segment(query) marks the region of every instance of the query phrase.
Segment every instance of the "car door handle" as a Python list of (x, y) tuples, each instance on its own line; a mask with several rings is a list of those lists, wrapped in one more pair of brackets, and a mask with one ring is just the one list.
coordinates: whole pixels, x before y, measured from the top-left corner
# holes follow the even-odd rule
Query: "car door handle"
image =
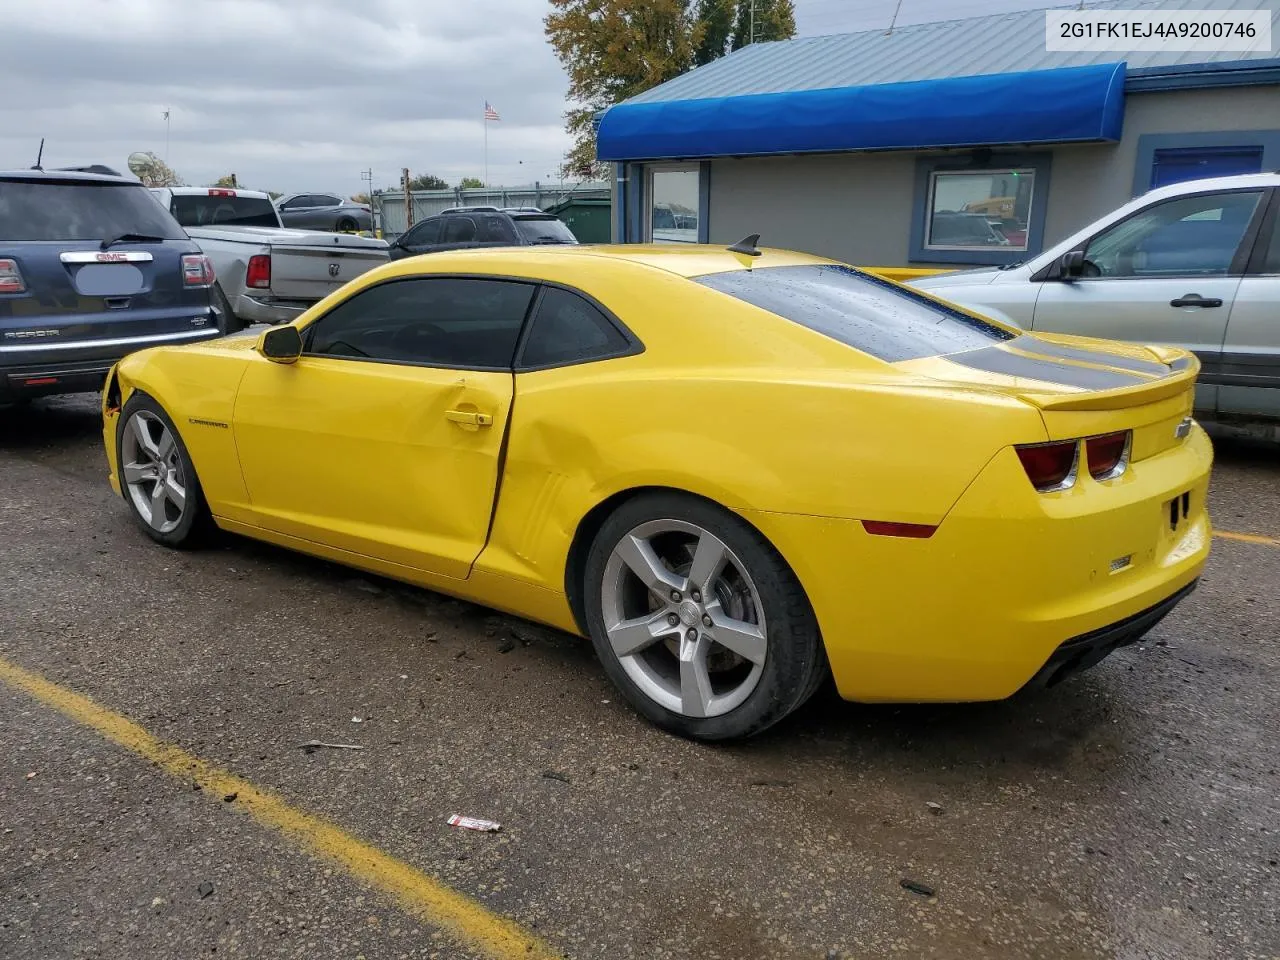
[(445, 412), (445, 418), (451, 422), (471, 426), (490, 426), (494, 420), (491, 415), (474, 411), (452, 409)]
[(1220, 298), (1204, 298), (1195, 293), (1190, 293), (1178, 298), (1170, 301), (1170, 306), (1177, 308), (1180, 307), (1193, 307), (1214, 308), (1223, 306), (1223, 300)]

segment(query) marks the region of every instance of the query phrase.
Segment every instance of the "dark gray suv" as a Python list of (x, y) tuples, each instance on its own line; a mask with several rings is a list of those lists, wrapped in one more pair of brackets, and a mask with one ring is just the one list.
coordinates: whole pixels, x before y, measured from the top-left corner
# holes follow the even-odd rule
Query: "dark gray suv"
[(446, 250), (494, 246), (558, 244), (577, 244), (577, 239), (565, 224), (553, 215), (531, 208), (470, 207), (450, 209), (416, 224), (389, 245), (392, 260), (415, 255)]

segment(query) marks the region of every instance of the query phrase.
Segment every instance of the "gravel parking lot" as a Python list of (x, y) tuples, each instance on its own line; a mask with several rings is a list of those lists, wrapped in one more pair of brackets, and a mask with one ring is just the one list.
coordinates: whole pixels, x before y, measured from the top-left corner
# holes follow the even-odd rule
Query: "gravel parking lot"
[[(945, 958), (1280, 958), (1280, 629), (1280, 449), (1221, 440), (1210, 510), (1219, 529), (1260, 539), (1219, 539), (1200, 589), (1142, 643), (1057, 688), (990, 705), (893, 707), (844, 704), (830, 691), (759, 740), (708, 748), (654, 730), (618, 700), (583, 642), (435, 595), (229, 536), (205, 552), (169, 553), (144, 538), (106, 485), (95, 398), (77, 395), (0, 413), (0, 662), (86, 696), (184, 752), (339, 828), (345, 843), (366, 845), (430, 878), (423, 891), (454, 889), (570, 958)], [(482, 937), (455, 941), (409, 899), (389, 896), (378, 872), (307, 847), (304, 830), (268, 824), (238, 792), (210, 796), (209, 779), (117, 745), (77, 717), (0, 678), (0, 956), (9, 957), (483, 957)], [(501, 821), (498, 834), (470, 833), (445, 824), (455, 812)], [(362, 751), (298, 748), (310, 740), (359, 745)]]

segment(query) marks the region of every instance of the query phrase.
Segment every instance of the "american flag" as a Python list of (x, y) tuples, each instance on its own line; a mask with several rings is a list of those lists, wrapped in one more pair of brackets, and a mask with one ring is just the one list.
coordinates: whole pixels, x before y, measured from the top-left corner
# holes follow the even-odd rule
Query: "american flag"
[(486, 100), (483, 120), (488, 121), (500, 121), (500, 117), (497, 111)]

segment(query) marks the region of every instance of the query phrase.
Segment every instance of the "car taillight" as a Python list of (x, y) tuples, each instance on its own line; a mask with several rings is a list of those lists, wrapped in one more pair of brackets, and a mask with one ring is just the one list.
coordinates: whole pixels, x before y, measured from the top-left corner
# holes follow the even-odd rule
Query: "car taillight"
[(1016, 446), (1015, 450), (1032, 484), (1040, 493), (1069, 489), (1075, 483), (1078, 454), (1078, 441), (1073, 440)]
[(1087, 461), (1090, 474), (1096, 480), (1114, 479), (1124, 473), (1128, 463), (1131, 446), (1132, 432), (1128, 430), (1085, 439)]
[(269, 288), (271, 284), (271, 260), (269, 255), (253, 255), (248, 261), (246, 273), (246, 286), (253, 288)]
[(25, 293), (25, 283), (16, 262), (11, 259), (0, 258), (0, 294)]
[(213, 266), (207, 256), (200, 254), (191, 254), (182, 256), (182, 268), (184, 283), (186, 287), (211, 287), (216, 279)]
[(211, 188), (207, 191), (209, 196), (229, 197), (236, 197), (237, 195), (235, 190), (223, 188)]

